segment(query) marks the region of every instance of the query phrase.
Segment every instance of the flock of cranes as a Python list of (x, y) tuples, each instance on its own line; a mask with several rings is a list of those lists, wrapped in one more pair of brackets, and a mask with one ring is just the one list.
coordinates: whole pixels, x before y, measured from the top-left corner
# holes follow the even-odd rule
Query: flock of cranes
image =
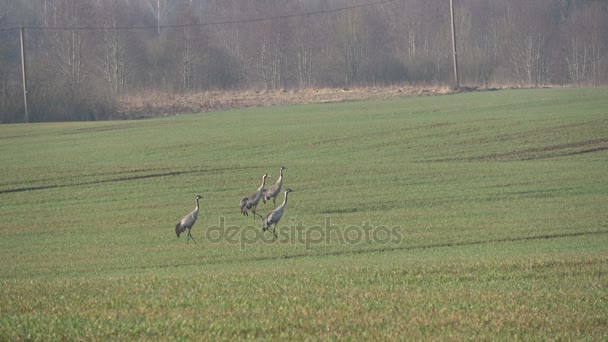
[[(243, 215), (248, 216), (250, 211), (256, 216), (261, 217), (262, 232), (269, 231), (272, 226), (273, 239), (277, 239), (276, 227), (278, 223), (283, 215), (287, 202), (288, 194), (295, 191), (287, 188), (284, 192), (284, 198), (283, 202), (280, 206), (276, 207), (276, 199), (281, 190), (283, 182), (283, 171), (288, 168), (281, 166), (279, 178), (269, 189), (265, 189), (266, 178), (271, 177), (267, 174), (262, 175), (262, 183), (255, 192), (242, 198), (240, 202), (240, 210)], [(188, 230), (188, 244), (190, 239), (196, 242), (191, 234), (191, 230), (197, 219), (200, 208), (199, 201), (202, 197), (200, 194), (195, 197), (196, 206), (194, 210), (185, 216), (177, 224), (175, 228), (176, 235), (179, 239), (180, 234)], [(271, 198), (273, 202), (274, 209), (263, 217), (256, 213), (257, 205), (261, 199), (265, 205)]]

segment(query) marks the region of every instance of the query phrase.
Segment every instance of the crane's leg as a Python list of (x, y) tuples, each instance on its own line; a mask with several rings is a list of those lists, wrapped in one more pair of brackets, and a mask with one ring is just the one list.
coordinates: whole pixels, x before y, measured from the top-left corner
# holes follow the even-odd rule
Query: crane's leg
[(256, 214), (258, 216), (262, 219), (263, 217), (260, 215), (256, 213), (256, 210), (257, 206), (256, 206), (252, 208), (252, 211), (254, 215), (253, 218), (255, 221), (256, 217), (255, 218)]
[(276, 207), (276, 197), (277, 196), (273, 197), (273, 203), (275, 209)]
[(189, 229), (188, 236), (188, 244), (191, 237), (192, 239), (196, 245), (196, 242), (192, 235), (191, 236), (191, 232)]
[(275, 224), (273, 228), (273, 241), (277, 241), (276, 240), (278, 237), (276, 231), (277, 224)]

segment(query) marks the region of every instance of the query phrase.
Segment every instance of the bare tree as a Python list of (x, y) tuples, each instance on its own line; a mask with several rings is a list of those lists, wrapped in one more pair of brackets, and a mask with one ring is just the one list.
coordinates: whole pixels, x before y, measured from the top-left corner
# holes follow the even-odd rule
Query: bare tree
[[(12, 30), (0, 32), (0, 123), (6, 123), (23, 121), (24, 117), (23, 112), (23, 98), (20, 92), (20, 80), (18, 56), (14, 52), (19, 50), (19, 40), (18, 38), (19, 30)], [(4, 26), (12, 12), (10, 8), (5, 3), (0, 6), (0, 27)]]
[(538, 32), (514, 41), (512, 45), (511, 64), (513, 75), (516, 79), (518, 81), (527, 85), (537, 85), (541, 82), (542, 64), (542, 53), (544, 45), (544, 41), (542, 37), (542, 33)]
[(605, 83), (607, 75), (606, 73), (608, 62), (608, 56), (607, 52), (608, 42), (608, 38), (605, 32), (608, 32), (608, 3), (601, 4), (595, 1), (586, 11), (584, 16), (584, 20), (590, 23), (588, 38), (589, 40), (591, 78), (592, 84), (599, 85), (603, 80)]
[(265, 33), (260, 44), (259, 71), (260, 76), (264, 84), (266, 89), (276, 89), (280, 87), (282, 83), (282, 73), (284, 58), (284, 46), (280, 31), (277, 32)]
[(589, 53), (587, 46), (579, 37), (574, 36), (569, 39), (568, 49), (565, 58), (567, 63), (569, 79), (576, 84), (579, 85), (586, 79), (587, 69), (588, 69)]
[(521, 0), (517, 0), (508, 4), (507, 19), (505, 23), (510, 26), (503, 28), (503, 43), (505, 57), (507, 58), (506, 62), (511, 71), (511, 75), (514, 81), (518, 83), (532, 86), (543, 83), (548, 79), (547, 74), (548, 44), (549, 40), (548, 38), (551, 33), (550, 27), (550, 14), (545, 13), (545, 8), (542, 0), (525, 1), (525, 3)]
[[(122, 14), (129, 11), (121, 0), (107, 0), (103, 5), (107, 15), (101, 17), (99, 23), (104, 29), (99, 31), (101, 41), (99, 54), (100, 60), (98, 63), (99, 68), (112, 94), (116, 96), (125, 93), (127, 83), (128, 63), (128, 51), (127, 47), (128, 43), (128, 32), (119, 28), (123, 23), (127, 22)], [(105, 13), (100, 10), (99, 13)]]
[(339, 17), (336, 37), (337, 41), (336, 47), (341, 63), (342, 68), (341, 72), (344, 86), (352, 86), (360, 80), (362, 70), (361, 69), (364, 57), (367, 52), (367, 42), (365, 38), (366, 33), (362, 16), (360, 12), (356, 10), (352, 10)]
[(160, 37), (161, 33), (161, 26), (165, 19), (168, 15), (174, 8), (174, 7), (177, 2), (174, 0), (145, 0), (151, 13), (154, 15), (156, 21), (157, 29), (157, 33)]
[(293, 41), (295, 46), (294, 50), (295, 60), (295, 67), (298, 87), (303, 88), (308, 88), (314, 86), (315, 82), (315, 70), (316, 64), (315, 43), (320, 38), (316, 37), (314, 29), (312, 25), (308, 25), (303, 20), (299, 20), (299, 24), (295, 30), (295, 36)]

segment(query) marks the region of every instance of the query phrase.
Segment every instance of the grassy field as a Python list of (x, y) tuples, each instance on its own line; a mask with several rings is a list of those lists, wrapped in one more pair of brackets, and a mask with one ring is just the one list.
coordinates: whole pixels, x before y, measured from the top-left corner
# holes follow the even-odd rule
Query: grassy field
[[(608, 88), (495, 91), (362, 102), (274, 107), (136, 121), (6, 125), (0, 128), (0, 340), (301, 339), (377, 339), (607, 340), (608, 332)], [(258, 220), (240, 215), (238, 201), (258, 187), (264, 172), (276, 180), (280, 165), (287, 166), (284, 186), (293, 189), (275, 243), (269, 233), (261, 234)], [(192, 231), (197, 244), (175, 237), (174, 224), (194, 207), (194, 195), (203, 194), (199, 219)], [(267, 213), (272, 206), (260, 204), (258, 212)]]

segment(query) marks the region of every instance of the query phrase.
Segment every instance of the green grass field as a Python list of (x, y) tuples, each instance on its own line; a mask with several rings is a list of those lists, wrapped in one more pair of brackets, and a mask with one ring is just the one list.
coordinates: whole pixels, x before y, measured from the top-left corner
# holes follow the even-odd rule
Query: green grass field
[[(0, 340), (69, 340), (347, 339), (366, 340), (402, 339), (565, 340), (608, 340), (608, 88), (495, 91), (377, 101), (261, 108), (137, 121), (2, 125), (0, 131)], [(259, 221), (239, 214), (239, 199), (255, 190), (266, 172), (276, 181), (280, 165), (286, 165), (284, 188), (293, 188), (276, 242), (260, 232)], [(194, 207), (194, 195), (203, 194), (199, 220), (191, 231), (198, 244), (175, 237), (174, 225)], [(260, 204), (257, 211), (267, 213), (273, 206)]]

